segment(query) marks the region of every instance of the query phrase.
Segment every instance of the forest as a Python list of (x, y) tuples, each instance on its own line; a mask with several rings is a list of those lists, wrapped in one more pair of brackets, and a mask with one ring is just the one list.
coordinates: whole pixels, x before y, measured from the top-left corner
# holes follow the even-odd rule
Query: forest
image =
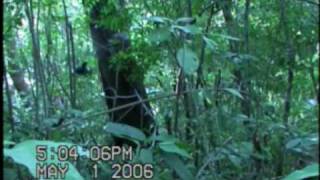
[(3, 117), (3, 164), (2, 175), (5, 180), (53, 179), (79, 180), (134, 179), (175, 180), (315, 180), (319, 178), (319, 6), (319, 0), (3, 0), (3, 72), (2, 77)]

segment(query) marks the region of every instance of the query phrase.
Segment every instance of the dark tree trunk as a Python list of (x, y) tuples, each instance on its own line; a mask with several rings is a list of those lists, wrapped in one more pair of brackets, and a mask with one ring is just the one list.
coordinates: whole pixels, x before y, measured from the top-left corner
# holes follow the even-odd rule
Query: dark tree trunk
[[(8, 41), (8, 46), (6, 50), (7, 54), (7, 56), (11, 59), (7, 60), (7, 66), (9, 67), (9, 71), (8, 72), (13, 82), (13, 84), (15, 88), (19, 93), (26, 94), (29, 90), (29, 86), (25, 80), (25, 73), (23, 69), (18, 65), (16, 55), (16, 38), (17, 37), (13, 36)], [(13, 31), (12, 34), (14, 34), (17, 32)]]
[[(94, 47), (98, 63), (99, 70), (104, 92), (106, 97), (106, 103), (109, 109), (121, 106), (130, 103), (142, 100), (148, 98), (142, 81), (138, 81), (133, 82), (128, 80), (130, 72), (123, 70), (118, 70), (110, 66), (110, 61), (114, 53), (124, 49), (115, 49), (109, 41), (115, 37), (119, 38), (119, 33), (116, 33), (110, 29), (99, 25), (99, 20), (102, 19), (102, 15), (103, 4), (99, 1), (91, 10), (91, 19), (90, 28)], [(150, 105), (147, 103), (141, 103), (136, 105), (111, 112), (109, 115), (112, 121), (129, 125), (137, 128), (149, 135), (151, 132), (151, 127), (153, 122), (153, 118)], [(115, 138), (115, 145), (122, 145), (125, 141), (119, 138)], [(128, 42), (122, 42), (125, 44), (131, 44)], [(108, 16), (112, 16), (112, 14), (108, 14)], [(126, 41), (130, 41), (127, 38)]]
[[(8, 107), (8, 117), (11, 127), (11, 131), (13, 135), (14, 138), (15, 136), (14, 136), (15, 134), (15, 126), (13, 112), (13, 106), (10, 92), (9, 85), (6, 73), (5, 70), (6, 72), (5, 66), (3, 66), (4, 68), (4, 72), (3, 77), (5, 88), (7, 101)], [(16, 139), (12, 139), (14, 140)]]

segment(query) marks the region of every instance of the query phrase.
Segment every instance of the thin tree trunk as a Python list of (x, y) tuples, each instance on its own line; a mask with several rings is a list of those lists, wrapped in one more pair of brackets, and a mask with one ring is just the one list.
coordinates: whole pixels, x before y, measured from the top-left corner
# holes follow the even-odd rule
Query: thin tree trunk
[[(316, 80), (314, 73), (314, 67), (312, 67), (314, 66), (310, 67), (309, 72), (310, 77), (312, 81), (314, 92), (314, 97), (316, 97), (319, 101), (319, 90), (318, 83), (316, 82), (320, 82)], [(319, 102), (318, 103), (319, 105)]]
[(179, 129), (179, 117), (180, 113), (179, 104), (181, 95), (180, 91), (181, 93), (184, 89), (185, 84), (183, 82), (184, 77), (183, 74), (182, 69), (179, 69), (178, 78), (176, 84), (176, 92), (177, 94), (175, 102), (175, 114), (174, 127), (173, 129), (176, 136), (179, 137), (180, 134)]
[[(250, 109), (248, 101), (248, 94), (246, 84), (244, 80), (243, 74), (239, 68), (236, 68), (233, 73), (235, 77), (235, 81), (238, 87), (241, 94), (241, 95), (245, 98), (241, 100), (241, 112), (245, 115), (249, 117), (250, 115)], [(226, 0), (221, 2), (221, 4), (225, 21), (227, 26), (228, 32), (231, 36), (233, 36), (237, 37), (238, 32), (237, 34), (236, 30), (239, 29), (236, 22), (235, 22), (231, 12), (232, 6), (232, 0)], [(240, 52), (240, 43), (233, 40), (229, 40), (229, 45), (230, 51), (238, 56)]]
[[(40, 85), (42, 96), (43, 111), (44, 113), (43, 118), (48, 117), (49, 110), (48, 101), (48, 92), (46, 80), (46, 72), (45, 74), (46, 68), (44, 67), (43, 60), (40, 54), (40, 37), (39, 39), (40, 34), (39, 30), (40, 18), (41, 18), (40, 14), (41, 8), (42, 10), (41, 3), (42, 1), (39, 0), (37, 3), (37, 20), (35, 23), (35, 39), (37, 42), (37, 47), (39, 55), (40, 58), (37, 61), (39, 71), (39, 75)], [(29, 3), (32, 4), (32, 3), (33, 2)]]
[[(4, 72), (3, 77), (5, 84), (6, 94), (8, 106), (8, 115), (12, 133), (12, 137), (14, 138), (15, 136), (15, 126), (13, 114), (13, 108), (12, 101), (10, 93), (9, 85), (6, 73), (6, 68), (4, 64)], [(12, 139), (14, 140), (16, 139)]]
[[(75, 67), (76, 63), (75, 51), (74, 44), (73, 32), (73, 28), (71, 23), (69, 23), (69, 30), (70, 36), (69, 34), (70, 39), (71, 49), (71, 69), (75, 70), (73, 69), (77, 68)], [(76, 79), (73, 73), (72, 78), (72, 82), (71, 82), (73, 90), (74, 106), (75, 108), (77, 104), (76, 99), (77, 99), (76, 92)]]
[[(35, 120), (38, 124), (39, 127), (40, 125), (40, 101), (39, 103), (40, 97), (40, 87), (43, 95), (44, 94), (44, 90), (41, 81), (42, 80), (40, 70), (41, 72), (41, 68), (40, 64), (41, 62), (40, 47), (38, 35), (35, 31), (35, 26), (34, 19), (33, 6), (31, 1), (26, 0), (25, 2), (26, 12), (29, 24), (29, 30), (31, 34), (32, 44), (32, 48), (33, 64), (34, 68), (35, 86), (36, 91), (34, 96), (35, 100)], [(43, 102), (44, 107), (46, 107), (46, 103), (44, 99)]]
[[(195, 110), (191, 108), (191, 104), (190, 99), (192, 101), (190, 98), (191, 94), (183, 94), (184, 100), (183, 98), (185, 114), (187, 119), (187, 123), (185, 127), (186, 127), (185, 132), (186, 133), (185, 135), (186, 141), (191, 142), (192, 142), (193, 136), (191, 130), (193, 125), (192, 124), (193, 110)], [(186, 10), (187, 16), (188, 17), (192, 18), (192, 4), (191, 0), (186, 0), (187, 8), (187, 12)], [(187, 90), (189, 85), (187, 81), (183, 71), (181, 71), (182, 75), (182, 81), (183, 87), (182, 91), (186, 91)]]
[[(291, 38), (289, 36), (289, 32), (286, 15), (286, 7), (290, 4), (284, 0), (280, 0), (280, 21), (282, 29), (282, 34), (286, 43), (284, 43), (284, 49), (286, 49), (282, 52), (286, 52), (286, 59), (288, 67), (287, 73), (287, 88), (285, 94), (284, 101), (284, 105), (283, 122), (287, 127), (290, 113), (291, 105), (291, 100), (293, 84), (294, 75), (293, 71), (294, 59), (294, 55)], [(283, 168), (285, 163), (284, 150), (284, 137), (280, 137), (280, 155), (278, 161), (276, 175), (279, 176), (283, 175)]]
[(67, 62), (69, 74), (69, 80), (70, 84), (69, 87), (69, 91), (71, 103), (71, 107), (74, 108), (76, 107), (75, 87), (75, 78), (73, 74), (74, 66), (76, 66), (72, 63), (75, 62), (74, 57), (74, 55), (72, 55), (73, 51), (71, 46), (73, 46), (73, 44), (71, 40), (71, 25), (68, 18), (67, 8), (65, 2), (65, 0), (62, 0), (63, 4), (65, 19), (65, 30), (66, 36), (67, 54)]
[[(203, 77), (203, 69), (202, 67), (204, 62), (205, 56), (205, 52), (206, 44), (204, 40), (202, 40), (202, 44), (201, 48), (200, 59), (199, 66), (197, 70), (197, 77), (196, 88), (203, 87), (205, 84)], [(214, 7), (212, 4), (210, 11), (209, 17), (208, 17), (206, 26), (205, 30), (205, 34), (207, 34), (209, 31), (211, 24), (212, 18), (214, 14)]]
[[(195, 144), (195, 149), (200, 149), (200, 145), (197, 137), (195, 135), (196, 130), (197, 132), (197, 127), (195, 122), (193, 122), (194, 117), (198, 116), (197, 115), (197, 109), (196, 109), (194, 100), (192, 96), (192, 93), (188, 94), (189, 93), (184, 93), (183, 98), (184, 96), (184, 106), (185, 114), (187, 118), (187, 122), (185, 131), (186, 135), (185, 137), (187, 142), (194, 142)], [(192, 89), (193, 85), (194, 82), (191, 75), (190, 80), (190, 82), (186, 81), (186, 78), (183, 73), (182, 81), (183, 85), (183, 91), (188, 91), (191, 87)], [(188, 5), (187, 12), (187, 16), (191, 18), (192, 18), (192, 1), (190, 0), (186, 0)], [(195, 153), (195, 158), (194, 162), (196, 167), (198, 166), (199, 162), (199, 153)]]
[(245, 51), (248, 55), (249, 51), (249, 26), (250, 28), (249, 23), (250, 25), (249, 21), (250, 7), (251, 0), (246, 0), (245, 3), (245, 9), (244, 20), (245, 24), (244, 31), (244, 43)]
[(287, 124), (288, 126), (288, 122), (291, 106), (291, 99), (293, 80), (294, 76), (293, 69), (295, 57), (295, 53), (292, 46), (292, 41), (290, 37), (289, 36), (289, 32), (286, 15), (286, 7), (288, 4), (285, 0), (281, 0), (280, 3), (280, 12), (282, 27), (283, 34), (285, 38), (285, 46), (287, 58), (286, 59), (288, 67), (288, 75), (287, 84), (288, 82), (285, 98), (284, 107), (284, 111), (283, 120), (286, 126)]

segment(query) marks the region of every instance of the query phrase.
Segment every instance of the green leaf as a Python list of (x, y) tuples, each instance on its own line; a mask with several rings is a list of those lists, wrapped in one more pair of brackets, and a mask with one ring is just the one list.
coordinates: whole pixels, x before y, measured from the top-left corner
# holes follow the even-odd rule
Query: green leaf
[(166, 154), (162, 154), (162, 156), (164, 159), (166, 164), (177, 173), (179, 177), (183, 180), (191, 180), (195, 179), (192, 177), (194, 177), (182, 161), (176, 155), (169, 153), (164, 153)]
[(239, 145), (239, 152), (242, 154), (239, 154), (243, 157), (241, 158), (250, 158), (250, 157), (253, 152), (253, 144), (250, 142), (241, 142)]
[(239, 98), (243, 99), (243, 97), (238, 90), (230, 88), (224, 88), (224, 90), (230, 93), (235, 96), (239, 97)]
[(183, 26), (173, 25), (172, 28), (175, 28), (180, 30), (184, 32), (184, 33), (191, 34), (195, 34), (193, 35), (197, 34), (200, 34), (201, 32), (201, 30), (198, 26), (190, 25)]
[(218, 34), (214, 34), (214, 36), (219, 36), (225, 39), (236, 41), (240, 41), (240, 39), (236, 37), (233, 37), (228, 35)]
[(286, 144), (286, 149), (291, 149), (299, 145), (300, 143), (301, 145), (301, 139), (299, 138), (291, 140)]
[(171, 22), (172, 20), (168, 18), (164, 17), (157, 16), (154, 16), (147, 18), (149, 21), (157, 23), (162, 23)]
[(176, 21), (177, 24), (189, 24), (194, 21), (195, 21), (195, 18), (191, 17), (180, 17), (182, 18), (178, 18)]
[(212, 40), (204, 36), (203, 35), (203, 40), (204, 40), (207, 46), (210, 50), (215, 50), (215, 47), (217, 47), (217, 44)]
[(161, 149), (166, 152), (175, 153), (179, 155), (184, 157), (191, 158), (191, 157), (187, 152), (187, 151), (177, 146), (174, 142), (170, 141), (166, 142), (163, 142), (159, 143), (159, 145), (160, 149)]
[(317, 163), (313, 164), (312, 164), (308, 166), (301, 170), (297, 170), (293, 172), (284, 178), (283, 180), (301, 180), (307, 178), (319, 176), (319, 164)]
[[(68, 164), (69, 168), (66, 174), (65, 180), (70, 180), (77, 179), (82, 180), (83, 178), (79, 173), (75, 167), (69, 162), (67, 161), (61, 162), (57, 160), (57, 155), (50, 151), (51, 147), (56, 151), (60, 145), (66, 145), (69, 147), (73, 145), (69, 143), (60, 143), (49, 141), (28, 140), (23, 142), (16, 145), (12, 148), (11, 149), (7, 148), (4, 149), (4, 156), (12, 158), (16, 163), (26, 166), (31, 174), (35, 177), (36, 177), (36, 164), (39, 163), (45, 163), (49, 164), (54, 163), (52, 164), (58, 165), (58, 163), (64, 163)], [(47, 146), (47, 153), (48, 157), (46, 161), (40, 161), (42, 162), (37, 161), (36, 156), (37, 155), (36, 150), (36, 146), (39, 145), (43, 145)], [(51, 156), (52, 154), (55, 158), (56, 159), (51, 160)]]
[(171, 171), (169, 170), (171, 169), (164, 169), (164, 170), (160, 172), (158, 176), (159, 178), (159, 180), (164, 180), (173, 179), (173, 175)]
[(4, 142), (4, 146), (16, 145), (15, 144), (15, 142), (11, 141), (9, 141), (5, 140)]
[(196, 54), (191, 50), (187, 48), (180, 48), (177, 53), (177, 57), (179, 65), (181, 66), (183, 70), (186, 74), (190, 75), (197, 70), (198, 66), (198, 58)]
[(106, 127), (106, 131), (116, 136), (121, 137), (142, 141), (146, 140), (146, 137), (144, 133), (140, 130), (136, 128), (125, 124), (117, 123), (108, 123)]
[(228, 158), (234, 165), (239, 167), (241, 164), (241, 159), (238, 157), (232, 154), (228, 154), (227, 158), (228, 156)]
[(150, 137), (150, 140), (159, 141), (165, 141), (169, 142), (167, 141), (175, 142), (178, 140), (174, 137), (166, 134), (160, 134), (155, 136)]
[(139, 157), (143, 164), (144, 163), (153, 163), (153, 155), (151, 150), (149, 149), (141, 149), (140, 154), (140, 156)]
[(151, 42), (162, 42), (168, 40), (170, 37), (170, 33), (168, 29), (166, 28), (159, 28), (161, 29), (157, 29), (152, 32), (151, 33), (148, 38)]

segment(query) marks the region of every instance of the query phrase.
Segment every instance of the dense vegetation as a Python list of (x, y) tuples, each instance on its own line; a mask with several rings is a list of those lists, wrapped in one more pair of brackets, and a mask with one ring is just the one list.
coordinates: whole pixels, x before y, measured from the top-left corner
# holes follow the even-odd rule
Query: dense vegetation
[[(4, 0), (3, 42), (4, 60), (3, 89), (4, 179), (31, 179), (39, 176), (39, 169), (48, 167), (48, 177), (58, 176), (64, 179), (109, 179), (116, 176), (123, 178), (142, 179), (142, 175), (164, 180), (179, 179), (185, 180), (238, 179), (284, 179), (288, 180), (315, 179), (319, 176), (318, 164), (319, 144), (318, 112), (319, 104), (319, 15), (319, 0), (111, 0), (82, 0), (36, 0)], [(119, 157), (111, 160), (106, 157), (108, 152), (116, 153), (120, 146), (128, 150), (132, 147), (133, 156), (130, 160)], [(98, 159), (96, 154), (105, 155), (106, 159)], [(66, 166), (68, 170), (64, 177), (63, 171)]]

